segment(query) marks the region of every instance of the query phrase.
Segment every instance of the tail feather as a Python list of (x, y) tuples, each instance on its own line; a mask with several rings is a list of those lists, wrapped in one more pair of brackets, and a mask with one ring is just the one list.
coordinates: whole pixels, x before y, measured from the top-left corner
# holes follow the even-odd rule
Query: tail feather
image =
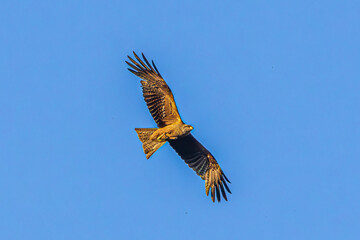
[(137, 133), (140, 140), (143, 144), (143, 149), (147, 159), (149, 159), (153, 153), (157, 151), (162, 145), (166, 143), (167, 142), (160, 142), (156, 140), (151, 140), (149, 139), (152, 134), (158, 129), (156, 128), (135, 128), (135, 130)]
[(155, 153), (161, 146), (165, 144), (165, 142), (159, 142), (155, 140), (151, 141), (150, 140), (143, 143), (143, 148), (145, 155), (146, 153), (146, 158), (149, 159), (153, 153)]
[(156, 128), (135, 128), (135, 132), (136, 131), (141, 142), (145, 142), (145, 141), (149, 140), (150, 136), (158, 129)]

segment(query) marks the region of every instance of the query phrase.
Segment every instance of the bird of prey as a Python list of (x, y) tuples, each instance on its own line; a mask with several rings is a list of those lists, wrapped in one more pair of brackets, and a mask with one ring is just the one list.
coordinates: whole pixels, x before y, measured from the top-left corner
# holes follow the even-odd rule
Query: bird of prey
[(228, 179), (213, 156), (201, 143), (197, 141), (191, 133), (193, 127), (184, 123), (180, 116), (172, 93), (169, 87), (159, 72), (154, 63), (150, 64), (142, 53), (143, 60), (137, 56), (135, 52), (133, 53), (137, 61), (129, 56), (128, 57), (131, 62), (125, 61), (130, 67), (128, 70), (142, 79), (141, 81), (143, 96), (149, 110), (158, 127), (159, 128), (135, 128), (139, 138), (142, 143), (143, 149), (147, 159), (158, 149), (167, 142), (188, 165), (191, 168), (205, 181), (205, 186), (206, 196), (211, 189), (211, 196), (213, 203), (215, 200), (215, 195), (219, 203), (221, 199), (220, 193), (227, 202), (227, 198), (225, 188), (230, 194), (231, 192), (226, 182), (231, 183)]

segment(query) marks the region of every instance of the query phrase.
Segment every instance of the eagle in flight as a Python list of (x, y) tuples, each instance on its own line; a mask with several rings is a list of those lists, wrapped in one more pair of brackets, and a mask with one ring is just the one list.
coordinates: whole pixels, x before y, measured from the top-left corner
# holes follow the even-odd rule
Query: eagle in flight
[(142, 53), (143, 60), (137, 56), (135, 52), (133, 53), (137, 61), (129, 56), (128, 57), (131, 62), (125, 61), (130, 67), (128, 70), (142, 79), (141, 82), (144, 99), (150, 112), (158, 127), (159, 128), (135, 128), (139, 138), (142, 143), (143, 149), (147, 159), (158, 149), (168, 141), (170, 145), (185, 162), (191, 168), (205, 181), (205, 186), (206, 196), (211, 191), (211, 196), (213, 203), (215, 200), (215, 194), (219, 203), (221, 199), (220, 193), (227, 202), (227, 198), (225, 188), (230, 194), (231, 192), (226, 182), (231, 183), (228, 179), (213, 156), (201, 143), (197, 141), (191, 133), (193, 127), (184, 123), (180, 116), (172, 93), (169, 87), (159, 72), (154, 63), (150, 64)]

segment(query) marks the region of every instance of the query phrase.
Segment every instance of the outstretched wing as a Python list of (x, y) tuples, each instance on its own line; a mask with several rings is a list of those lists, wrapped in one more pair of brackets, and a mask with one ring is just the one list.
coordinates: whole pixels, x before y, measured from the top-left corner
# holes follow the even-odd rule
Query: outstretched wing
[(187, 136), (173, 140), (168, 140), (171, 146), (185, 162), (191, 168), (203, 179), (205, 180), (205, 185), (206, 195), (208, 195), (211, 188), (211, 196), (213, 203), (215, 200), (215, 194), (219, 203), (220, 201), (220, 190), (224, 199), (227, 201), (227, 197), (224, 188), (231, 194), (231, 192), (227, 185), (226, 181), (230, 183), (217, 162), (210, 152), (200, 143), (194, 138), (192, 134), (187, 135)]
[(166, 83), (157, 69), (153, 61), (152, 62), (152, 66), (145, 57), (143, 53), (142, 56), (145, 62), (145, 63), (133, 52), (134, 55), (137, 61), (128, 56), (129, 59), (132, 63), (125, 61), (132, 69), (127, 69), (134, 74), (142, 79), (141, 84), (142, 84), (143, 96), (149, 110), (157, 125), (161, 128), (176, 122), (182, 122), (179, 114), (177, 108), (173, 95), (170, 89)]

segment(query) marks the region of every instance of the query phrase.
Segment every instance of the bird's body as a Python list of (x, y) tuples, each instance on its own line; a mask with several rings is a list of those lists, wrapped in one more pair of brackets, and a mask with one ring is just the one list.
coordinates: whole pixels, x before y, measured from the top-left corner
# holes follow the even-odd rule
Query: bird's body
[(131, 68), (130, 71), (142, 79), (141, 83), (142, 85), (144, 99), (158, 127), (159, 128), (135, 128), (139, 138), (143, 144), (143, 149), (148, 159), (152, 154), (164, 144), (168, 142), (181, 157), (201, 178), (205, 180), (205, 188), (207, 196), (211, 188), (211, 195), (213, 202), (216, 196), (218, 201), (220, 201), (220, 192), (225, 200), (227, 200), (224, 188), (231, 193), (225, 181), (230, 182), (223, 172), (212, 154), (192, 136), (191, 131), (193, 127), (184, 123), (180, 116), (172, 93), (170, 89), (155, 66), (154, 61), (152, 66), (142, 54), (145, 63), (134, 53), (134, 55), (138, 62), (128, 57), (132, 63), (126, 62)]
[(158, 128), (150, 137), (151, 140), (165, 141), (170, 140), (175, 140), (181, 137), (188, 135), (193, 128), (192, 127), (181, 122), (177, 122), (162, 128)]

